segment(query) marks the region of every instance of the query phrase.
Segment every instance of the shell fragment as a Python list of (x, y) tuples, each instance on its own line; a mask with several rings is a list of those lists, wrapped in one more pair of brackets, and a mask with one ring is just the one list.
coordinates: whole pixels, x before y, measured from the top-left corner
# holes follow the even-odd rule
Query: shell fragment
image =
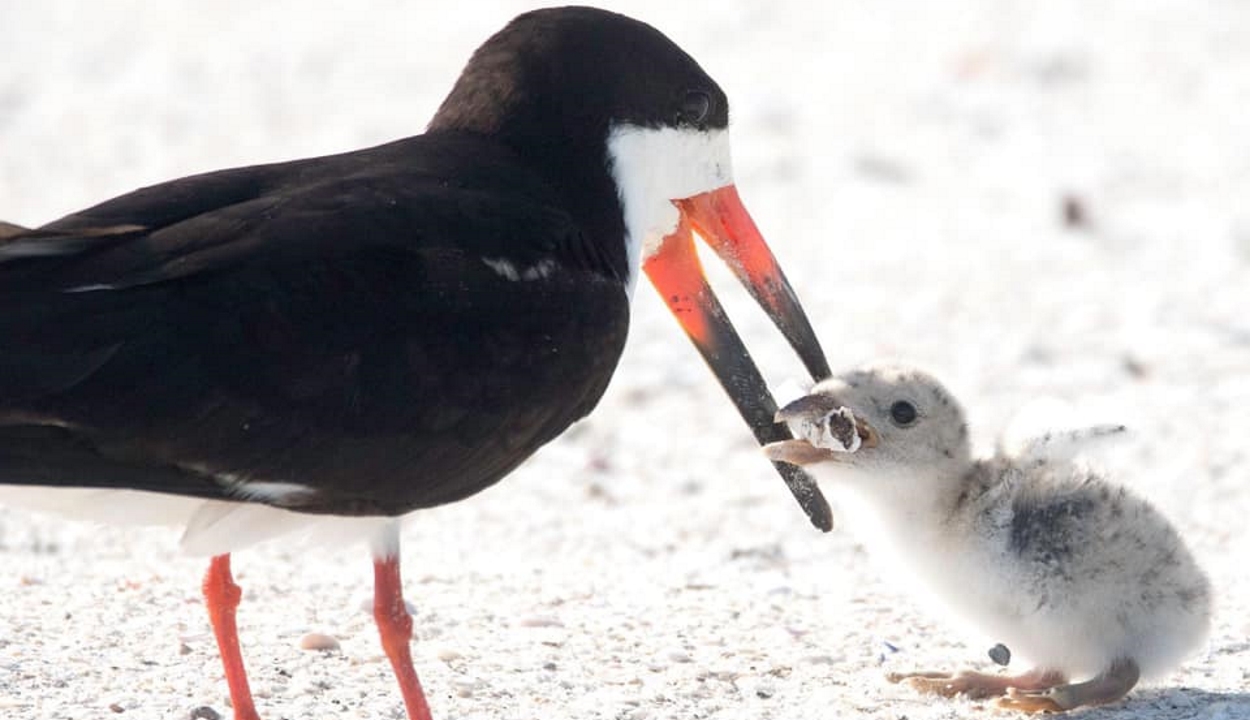
[(857, 430), (857, 422), (851, 410), (846, 407), (840, 407), (814, 420), (799, 420), (790, 422), (790, 429), (795, 436), (806, 441), (814, 446), (837, 452), (855, 452), (861, 445), (861, 438)]

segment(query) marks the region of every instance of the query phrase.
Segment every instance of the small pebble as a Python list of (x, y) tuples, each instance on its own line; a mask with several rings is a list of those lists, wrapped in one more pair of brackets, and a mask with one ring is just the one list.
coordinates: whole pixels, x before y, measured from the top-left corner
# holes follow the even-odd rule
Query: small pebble
[(1122, 366), (1126, 373), (1136, 379), (1142, 379), (1147, 377), (1150, 373), (1150, 368), (1142, 361), (1130, 355), (1125, 355), (1122, 359)]
[(125, 712), (125, 708), (117, 703), (113, 703), (108, 706), (110, 711), (114, 713), (121, 713)]
[(222, 720), (221, 716), (214, 708), (207, 706), (201, 706), (192, 710), (189, 716), (189, 720)]
[(438, 659), (444, 662), (451, 662), (461, 658), (462, 654), (450, 648), (443, 648), (438, 651), (437, 655)]
[(297, 644), (301, 649), (308, 650), (319, 650), (323, 651), (336, 650), (340, 649), (340, 643), (335, 637), (322, 633), (310, 632), (302, 636)]
[(988, 651), (989, 656), (992, 661), (1001, 666), (1008, 666), (1011, 656), (1010, 650), (1004, 645), (1000, 643), (997, 644)]
[(687, 652), (676, 650), (668, 652), (668, 659), (673, 662), (680, 663), (689, 663), (693, 661), (693, 659)]
[(563, 623), (559, 618), (552, 616), (531, 616), (522, 619), (518, 624), (522, 627), (564, 627)]
[(480, 680), (459, 680), (451, 682), (455, 690), (457, 696), (461, 698), (470, 698), (474, 697), (475, 693), (486, 688), (486, 684)]
[(1061, 213), (1064, 226), (1073, 229), (1085, 228), (1091, 225), (1087, 205), (1081, 196), (1074, 194), (1066, 194), (1061, 199)]

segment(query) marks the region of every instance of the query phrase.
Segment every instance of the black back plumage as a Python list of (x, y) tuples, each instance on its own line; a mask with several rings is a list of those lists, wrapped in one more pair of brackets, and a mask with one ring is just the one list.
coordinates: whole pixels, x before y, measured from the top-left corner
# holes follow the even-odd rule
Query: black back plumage
[[(692, 96), (711, 104), (697, 122), (724, 128), (728, 111), (724, 95), (690, 57), (649, 26), (613, 13), (584, 8), (560, 8), (523, 14), (479, 48), (424, 135), (346, 154), (208, 173), (143, 188), (33, 230), (0, 225), (0, 483), (122, 487), (214, 498), (254, 499), (308, 512), (393, 515), (462, 498), (496, 481), (597, 404), (622, 352), (628, 325), (628, 261), (622, 212), (606, 147), (609, 127), (620, 121), (648, 127), (686, 123), (683, 106)], [(246, 498), (244, 484), (254, 482), (304, 484), (310, 491)]]
[[(622, 349), (627, 327), (627, 297), (598, 240), (589, 238), (555, 200), (551, 188), (500, 147), (471, 134), (436, 133), (346, 155), (206, 174), (144, 189), (3, 241), (0, 253), (0, 482), (116, 486), (210, 497), (237, 497), (235, 483), (254, 480), (305, 484), (318, 492), (288, 497), (282, 504), (309, 512), (392, 514), (457, 499), (491, 484), (593, 407), (605, 388)], [(551, 262), (552, 274), (541, 282), (512, 281), (485, 262), (493, 258), (523, 269)]]

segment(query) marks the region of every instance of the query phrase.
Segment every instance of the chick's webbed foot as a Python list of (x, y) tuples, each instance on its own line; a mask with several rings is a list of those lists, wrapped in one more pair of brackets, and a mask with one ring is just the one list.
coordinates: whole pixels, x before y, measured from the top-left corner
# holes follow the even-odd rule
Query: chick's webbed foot
[(1003, 710), (1011, 710), (1028, 714), (1049, 713), (1061, 713), (1069, 709), (1064, 707), (1053, 697), (1049, 695), (1049, 691), (1022, 691), (1011, 687), (1005, 697), (1000, 697), (996, 702), (996, 707)]
[(1062, 674), (1052, 671), (1035, 670), (1018, 676), (994, 675), (972, 671), (962, 671), (957, 673), (931, 672), (889, 673), (886, 679), (893, 683), (905, 682), (920, 692), (938, 695), (949, 698), (962, 695), (971, 699), (982, 699), (1005, 696), (1011, 688), (1027, 689), (1031, 691), (1043, 690), (1066, 681)]
[(1082, 707), (1111, 703), (1123, 698), (1135, 685), (1141, 673), (1134, 660), (1124, 659), (1115, 662), (1105, 671), (1091, 680), (1078, 683), (1061, 684), (1042, 690), (1032, 690), (1014, 687), (996, 703), (999, 708), (1030, 713), (1058, 713)]

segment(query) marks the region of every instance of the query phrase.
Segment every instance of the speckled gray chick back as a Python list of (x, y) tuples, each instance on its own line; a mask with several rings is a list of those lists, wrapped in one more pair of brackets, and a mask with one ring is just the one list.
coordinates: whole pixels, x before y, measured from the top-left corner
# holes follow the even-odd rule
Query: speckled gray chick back
[[(1076, 463), (1020, 462), (1000, 456), (976, 462), (951, 520), (953, 525), (971, 525), (1006, 562), (995, 569), (1005, 582), (1015, 586), (1013, 593), (1030, 599), (1018, 607), (1020, 624), (1042, 626), (1061, 621), (1102, 640), (1104, 647), (1137, 661), (1145, 678), (1166, 672), (1205, 632), (1211, 610), (1210, 584), (1173, 526), (1151, 504), (1092, 470)], [(1078, 648), (1054, 648), (1055, 653), (1079, 654)]]

